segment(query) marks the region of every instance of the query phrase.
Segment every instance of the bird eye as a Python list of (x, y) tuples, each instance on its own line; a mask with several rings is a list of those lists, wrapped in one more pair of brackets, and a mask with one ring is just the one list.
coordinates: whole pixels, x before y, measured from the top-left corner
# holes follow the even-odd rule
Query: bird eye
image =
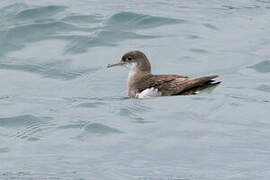
[(130, 61), (133, 59), (130, 57), (128, 57), (127, 60)]

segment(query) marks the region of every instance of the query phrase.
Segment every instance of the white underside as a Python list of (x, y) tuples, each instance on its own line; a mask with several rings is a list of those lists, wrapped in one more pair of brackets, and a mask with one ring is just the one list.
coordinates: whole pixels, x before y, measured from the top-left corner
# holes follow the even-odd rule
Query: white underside
[(158, 91), (158, 89), (156, 89), (152, 87), (153, 88), (149, 88), (144, 90), (140, 93), (138, 93), (136, 94), (136, 98), (148, 98), (161, 96), (161, 92)]

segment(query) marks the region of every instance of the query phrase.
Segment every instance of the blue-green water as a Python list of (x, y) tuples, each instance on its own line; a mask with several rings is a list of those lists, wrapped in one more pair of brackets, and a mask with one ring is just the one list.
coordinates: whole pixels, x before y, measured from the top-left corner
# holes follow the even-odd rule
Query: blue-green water
[[(64, 179), (77, 180), (81, 179), (122, 180), (239, 180), (270, 179), (270, 173), (270, 93), (270, 0), (241, 0), (233, 1), (211, 0), (158, 1), (90, 0), (74, 1), (70, 0), (44, 1), (24, 0), (1, 0), (0, 6), (0, 179)], [(146, 53), (152, 63), (153, 73), (169, 73), (196, 76), (219, 74), (223, 83), (213, 91), (194, 96), (165, 97), (141, 100), (127, 98), (126, 91), (127, 70), (123, 68), (106, 69), (106, 64), (118, 62), (123, 53), (136, 48)]]

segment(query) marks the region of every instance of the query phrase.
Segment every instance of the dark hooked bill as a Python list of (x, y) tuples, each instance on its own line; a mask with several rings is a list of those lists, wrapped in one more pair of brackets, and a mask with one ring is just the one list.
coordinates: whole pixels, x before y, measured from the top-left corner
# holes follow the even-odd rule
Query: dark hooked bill
[(125, 64), (124, 62), (121, 62), (113, 64), (109, 64), (108, 63), (107, 68), (110, 68), (116, 66), (121, 66)]

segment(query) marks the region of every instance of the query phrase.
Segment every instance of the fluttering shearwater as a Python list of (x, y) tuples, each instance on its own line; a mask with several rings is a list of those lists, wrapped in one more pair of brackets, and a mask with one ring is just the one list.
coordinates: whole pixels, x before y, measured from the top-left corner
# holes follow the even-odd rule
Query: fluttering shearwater
[(218, 77), (217, 75), (208, 76), (196, 78), (190, 78), (186, 76), (178, 75), (153, 75), (151, 72), (151, 65), (148, 59), (145, 54), (140, 51), (130, 51), (123, 55), (120, 62), (115, 64), (110, 64), (106, 67), (110, 68), (110, 67), (126, 65), (130, 68), (128, 79), (128, 96), (135, 98), (142, 98), (160, 96), (186, 95), (195, 94), (203, 89), (215, 86), (221, 82), (214, 82), (213, 78), (214, 79)]

